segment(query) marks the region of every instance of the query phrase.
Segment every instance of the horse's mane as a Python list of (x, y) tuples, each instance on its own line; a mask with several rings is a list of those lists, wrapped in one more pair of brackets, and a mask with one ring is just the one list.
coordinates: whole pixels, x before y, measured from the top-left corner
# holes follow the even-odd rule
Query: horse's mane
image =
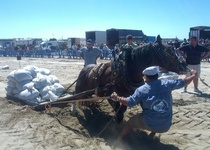
[(154, 44), (152, 43), (148, 43), (148, 44), (135, 48), (131, 51), (131, 61), (132, 59), (133, 63), (138, 64), (145, 63), (149, 61), (150, 62), (154, 60), (151, 60), (155, 57), (153, 57), (154, 53), (150, 50), (154, 49)]
[(153, 62), (154, 64), (155, 60), (156, 62), (158, 58), (158, 54), (163, 56), (165, 55), (164, 51), (168, 51), (166, 50), (170, 47), (169, 46), (164, 44), (158, 45), (158, 43), (148, 43), (148, 44), (135, 48), (131, 51), (131, 58), (133, 62), (133, 63), (138, 64), (140, 64), (150, 62), (150, 63)]

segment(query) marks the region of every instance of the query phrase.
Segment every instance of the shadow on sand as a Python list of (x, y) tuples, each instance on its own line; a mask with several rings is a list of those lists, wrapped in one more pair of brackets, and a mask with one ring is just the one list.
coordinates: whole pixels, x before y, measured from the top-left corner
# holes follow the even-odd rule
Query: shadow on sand
[(126, 122), (122, 122), (120, 125), (115, 122), (113, 117), (97, 109), (86, 109), (82, 111), (84, 111), (85, 116), (86, 117), (77, 115), (77, 117), (81, 125), (87, 130), (88, 130), (90, 137), (98, 137), (104, 139), (104, 140), (108, 145), (114, 149), (131, 150), (136, 150), (140, 149), (147, 150), (179, 150), (179, 148), (173, 145), (167, 144), (161, 143), (159, 137), (155, 136), (154, 140), (149, 138), (147, 133), (143, 131), (138, 130), (134, 131), (133, 130), (125, 137), (119, 141), (117, 141), (117, 138), (121, 129), (124, 127), (125, 123)]
[(204, 92), (201, 94), (199, 94), (195, 92), (187, 92), (188, 94), (192, 94), (198, 97), (210, 98), (210, 94), (204, 93)]

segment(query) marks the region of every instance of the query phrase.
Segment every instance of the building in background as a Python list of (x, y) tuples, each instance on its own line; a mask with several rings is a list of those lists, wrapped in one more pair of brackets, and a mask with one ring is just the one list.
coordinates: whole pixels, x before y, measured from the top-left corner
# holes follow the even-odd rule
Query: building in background
[(13, 39), (0, 39), (0, 49), (10, 49), (12, 47), (12, 43)]
[(108, 45), (111, 49), (114, 48), (115, 44), (125, 44), (126, 42), (126, 36), (129, 34), (131, 34), (133, 38), (133, 41), (137, 43), (138, 44), (142, 42), (146, 42), (146, 35), (141, 31), (143, 30), (138, 30), (122, 29), (110, 29), (106, 30), (106, 39), (107, 47)]
[(156, 41), (156, 37), (154, 36), (146, 36), (146, 40), (147, 44), (149, 42), (155, 42)]
[(69, 49), (71, 48), (73, 44), (76, 44), (77, 46), (81, 45), (79, 46), (87, 44), (86, 43), (86, 42), (85, 38), (80, 38), (70, 37), (72, 38), (68, 38), (67, 41), (67, 45)]
[(196, 36), (198, 40), (202, 39), (206, 40), (204, 39), (210, 39), (210, 26), (195, 26), (197, 27), (192, 27), (190, 28), (189, 37), (194, 36)]
[(31, 48), (37, 45), (40, 45), (42, 43), (42, 39), (40, 38), (15, 38), (11, 39), (0, 39), (0, 44), (3, 49), (11, 50), (16, 49), (18, 48), (16, 47), (26, 47), (30, 46)]

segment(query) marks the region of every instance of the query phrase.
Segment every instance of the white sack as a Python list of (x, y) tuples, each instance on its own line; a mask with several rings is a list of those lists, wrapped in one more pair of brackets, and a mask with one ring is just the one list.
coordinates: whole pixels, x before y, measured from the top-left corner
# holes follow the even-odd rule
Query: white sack
[(5, 89), (8, 95), (9, 94), (13, 94), (12, 91), (13, 91), (13, 87), (9, 86), (5, 87)]
[(16, 94), (15, 95), (20, 93), (21, 91), (16, 88), (13, 88), (12, 93), (12, 94)]
[(59, 79), (54, 75), (51, 75), (47, 76), (47, 80), (48, 78), (49, 80), (52, 84), (57, 83), (59, 83)]
[(7, 83), (8, 86), (15, 88), (16, 86), (16, 82), (12, 81), (13, 80), (8, 80)]
[(38, 71), (40, 73), (43, 75), (47, 75), (47, 76), (51, 74), (50, 70), (45, 68), (39, 68)]
[(15, 70), (11, 72), (7, 75), (7, 79), (12, 81), (15, 82), (16, 82), (16, 80), (14, 76), (14, 73), (18, 70)]
[(38, 96), (34, 98), (29, 101), (37, 102), (41, 102), (42, 101), (40, 96)]
[(20, 69), (18, 70), (14, 73), (14, 76), (17, 82), (20, 82), (26, 80), (31, 80), (34, 78), (32, 77), (30, 72), (23, 69)]
[[(28, 86), (24, 86), (32, 82), (33, 83), (31, 80), (23, 80), (25, 81), (17, 82), (16, 81), (16, 86), (18, 90), (22, 91), (28, 88), (26, 87)], [(33, 88), (33, 85), (32, 86)]]
[(20, 95), (19, 93), (18, 98), (25, 100), (33, 100), (34, 98), (39, 96), (39, 93), (37, 89), (33, 88), (31, 89), (25, 89), (24, 91), (20, 92)]
[(35, 78), (37, 74), (38, 67), (34, 66), (29, 66), (31, 65), (24, 67), (23, 69), (27, 71), (29, 71), (33, 78)]
[(39, 90), (41, 97), (43, 97), (48, 94), (48, 93), (51, 89), (51, 87), (49, 86), (47, 86)]
[(51, 86), (52, 92), (56, 94), (58, 96), (59, 96), (63, 93), (64, 89), (64, 88), (61, 84), (57, 83), (55, 83), (55, 84)]
[(56, 101), (57, 101), (58, 97), (59, 96), (57, 96), (51, 91), (47, 92), (49, 93), (50, 99), (51, 102)]
[(45, 95), (41, 96), (41, 99), (44, 100), (50, 100), (50, 96), (48, 92), (50, 91), (48, 91)]
[(35, 78), (32, 80), (34, 84), (34, 87), (39, 90), (44, 87), (48, 85), (50, 85), (50, 84), (47, 80), (46, 76), (42, 75), (43, 74), (38, 73), (36, 78)]

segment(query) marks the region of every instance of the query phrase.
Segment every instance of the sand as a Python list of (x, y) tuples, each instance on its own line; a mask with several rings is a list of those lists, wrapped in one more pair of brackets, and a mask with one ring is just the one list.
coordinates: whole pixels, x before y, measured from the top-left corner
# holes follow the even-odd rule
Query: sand
[[(119, 129), (123, 127), (128, 118), (137, 113), (142, 109), (138, 106), (130, 108), (126, 111), (124, 121), (118, 126), (113, 119), (114, 113), (111, 107), (106, 100), (100, 100), (99, 106), (93, 110), (83, 106), (77, 107), (77, 115), (72, 117), (71, 112), (70, 105), (63, 105), (52, 107), (51, 113), (43, 111), (36, 111), (28, 106), (15, 102), (11, 101), (6, 98), (6, 93), (4, 89), (7, 81), (6, 76), (12, 71), (29, 65), (33, 65), (49, 69), (53, 75), (56, 75), (59, 79), (61, 84), (67, 87), (77, 79), (79, 72), (83, 67), (83, 60), (78, 60), (63, 58), (23, 58), (20, 62), (14, 57), (0, 57), (0, 66), (8, 65), (10, 69), (0, 70), (0, 144), (0, 149), (7, 150), (25, 150), (46, 149), (55, 150), (59, 149), (86, 150), (137, 150), (135, 149), (152, 150), (156, 149), (165, 150), (180, 150), (184, 149), (189, 150), (206, 150), (210, 149), (210, 80), (209, 76), (210, 72), (210, 63), (206, 62), (202, 62), (201, 66), (202, 68), (201, 78), (204, 83), (199, 80), (199, 88), (204, 92), (201, 96), (193, 92), (193, 84), (191, 83), (188, 89), (188, 93), (181, 94), (181, 89), (173, 91), (173, 124), (171, 128), (167, 133), (157, 134), (155, 140), (149, 140), (147, 134), (149, 132), (137, 130), (133, 131), (126, 137), (117, 143), (116, 139), (119, 133)], [(104, 62), (109, 60), (98, 60), (98, 63)], [(74, 90), (74, 86), (69, 91), (71, 92)], [(180, 78), (185, 77), (182, 74)]]

